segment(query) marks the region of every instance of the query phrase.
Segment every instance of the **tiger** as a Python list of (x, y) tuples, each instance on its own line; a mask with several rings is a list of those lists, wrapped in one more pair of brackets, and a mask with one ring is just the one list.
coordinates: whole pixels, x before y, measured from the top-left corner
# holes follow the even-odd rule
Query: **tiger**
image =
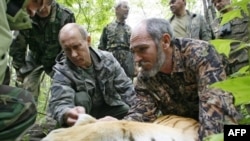
[(197, 123), (191, 119), (175, 116), (164, 116), (159, 118), (151, 123), (145, 122), (131, 121), (121, 120), (103, 121), (99, 121), (93, 117), (87, 114), (81, 114), (78, 119), (74, 126), (66, 128), (62, 128), (56, 129), (52, 131), (44, 138), (40, 141), (67, 141), (71, 140), (78, 141), (198, 141), (198, 136), (196, 131)]
[(196, 120), (192, 118), (185, 117), (174, 115), (165, 115), (157, 118), (153, 123), (162, 125), (182, 130), (182, 133), (185, 134), (189, 134), (193, 136), (195, 140), (196, 141), (198, 141), (198, 132), (200, 125), (200, 123)]

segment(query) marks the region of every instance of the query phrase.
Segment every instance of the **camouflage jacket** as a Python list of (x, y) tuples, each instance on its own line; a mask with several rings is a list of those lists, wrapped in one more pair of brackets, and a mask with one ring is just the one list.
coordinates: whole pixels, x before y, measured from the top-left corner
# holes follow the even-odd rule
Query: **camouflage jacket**
[[(246, 43), (250, 43), (250, 17), (243, 13), (242, 12), (243, 18), (236, 18), (227, 23), (222, 26), (220, 26), (221, 18), (216, 18), (212, 25), (214, 34), (215, 34), (217, 39), (225, 39), (242, 41)], [(231, 53), (229, 56), (229, 64), (241, 63), (248, 62), (248, 52), (246, 48), (244, 49), (242, 49), (236, 52)], [(238, 46), (239, 48), (239, 43), (232, 43), (231, 46), (231, 52), (235, 50)]]
[(145, 78), (139, 73), (135, 87), (136, 90), (141, 99), (138, 106), (131, 110), (131, 114), (129, 116), (133, 118), (138, 118), (145, 121), (151, 121), (155, 119), (159, 110), (164, 114), (174, 114), (191, 117), (197, 119), (198, 117), (198, 102), (199, 97), (205, 89), (207, 85), (217, 81), (224, 80), (226, 77), (221, 61), (218, 54), (214, 48), (210, 45), (205, 42), (197, 40), (187, 39), (184, 38), (182, 39), (177, 38), (175, 44), (174, 48), (173, 57), (173, 70), (171, 74), (166, 74), (159, 72), (155, 76), (148, 79)]
[[(13, 58), (13, 65), (17, 70), (26, 65), (25, 61), (30, 61), (37, 66), (43, 65), (45, 72), (49, 74), (52, 70), (53, 65), (55, 64), (55, 59), (59, 52), (60, 54), (61, 48), (58, 39), (58, 34), (62, 26), (63, 26), (67, 23), (75, 22), (75, 18), (73, 13), (68, 9), (57, 3), (52, 4), (51, 12), (50, 16), (44, 19), (43, 19), (36, 15), (32, 18), (33, 21), (31, 29), (21, 30), (19, 34), (13, 42), (10, 49), (10, 54)], [(25, 56), (28, 46), (30, 51), (28, 54), (29, 56), (29, 60), (25, 60)]]
[[(208, 41), (212, 39), (213, 33), (211, 28), (208, 23), (207, 24), (203, 16), (200, 16), (202, 15), (192, 13), (187, 10), (187, 14), (189, 15), (190, 21), (189, 23), (188, 21), (188, 24), (186, 28), (186, 32), (189, 34), (188, 38), (200, 39), (201, 40)], [(170, 20), (170, 24), (171, 22), (175, 17), (175, 15), (174, 15), (170, 18), (169, 22)]]
[[(77, 106), (82, 106), (75, 100), (78, 94), (83, 94), (92, 96), (96, 95), (95, 92), (99, 92), (99, 97), (103, 97), (104, 100), (107, 104), (112, 106), (125, 104), (124, 102), (129, 105), (133, 105), (133, 101), (135, 96), (134, 88), (131, 80), (128, 78), (118, 62), (111, 53), (104, 51), (99, 50), (95, 50), (90, 47), (90, 52), (93, 64), (95, 74), (95, 80), (88, 79), (88, 77), (84, 69), (77, 67), (67, 59), (64, 59), (58, 62), (54, 67), (55, 73), (53, 77), (53, 81), (51, 89), (51, 97), (49, 107), (53, 117), (62, 125), (64, 120), (62, 118), (67, 109)], [(95, 101), (93, 97), (92, 97), (92, 101)], [(99, 91), (95, 90), (99, 88)]]
[(102, 50), (108, 50), (110, 48), (120, 47), (127, 48), (129, 50), (130, 42), (131, 30), (130, 26), (124, 23), (120, 23), (116, 21), (109, 24), (104, 28), (101, 36), (100, 41), (98, 48)]
[(1, 41), (0, 46), (0, 84), (2, 84), (3, 79), (4, 79), (6, 67), (7, 67), (8, 53), (8, 51), (12, 41), (13, 36), (12, 38), (11, 30), (17, 30), (31, 28), (31, 21), (28, 14), (27, 13), (25, 7), (25, 3), (26, 5), (28, 0), (19, 1), (9, 0), (1, 0), (0, 3), (0, 17), (2, 18), (0, 21), (0, 37)]

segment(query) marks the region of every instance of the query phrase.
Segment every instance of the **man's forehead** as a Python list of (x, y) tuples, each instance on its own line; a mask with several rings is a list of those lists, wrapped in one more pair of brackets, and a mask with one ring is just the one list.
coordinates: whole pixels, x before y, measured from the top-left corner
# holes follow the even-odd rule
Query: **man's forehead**
[(169, 0), (169, 3), (174, 3), (180, 1), (186, 2), (186, 0)]
[(46, 0), (29, 0), (28, 2), (29, 4), (39, 6), (39, 9), (43, 7), (44, 7), (44, 5), (46, 2)]
[(222, 1), (228, 1), (226, 0), (213, 0), (210, 2), (214, 3), (218, 3)]
[(29, 0), (32, 2), (42, 5), (43, 4), (45, 0)]

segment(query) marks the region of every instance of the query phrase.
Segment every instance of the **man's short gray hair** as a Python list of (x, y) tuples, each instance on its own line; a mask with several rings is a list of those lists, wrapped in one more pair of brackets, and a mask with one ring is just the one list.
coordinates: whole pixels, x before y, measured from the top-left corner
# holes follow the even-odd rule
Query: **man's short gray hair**
[(126, 0), (120, 0), (118, 1), (117, 1), (115, 5), (115, 9), (119, 7), (124, 4), (128, 5), (128, 1)]
[(166, 33), (168, 33), (170, 35), (171, 41), (173, 38), (173, 30), (169, 21), (165, 19), (161, 18), (150, 18), (145, 20), (146, 29), (149, 34), (155, 42), (156, 43), (160, 42), (161, 39), (163, 34)]

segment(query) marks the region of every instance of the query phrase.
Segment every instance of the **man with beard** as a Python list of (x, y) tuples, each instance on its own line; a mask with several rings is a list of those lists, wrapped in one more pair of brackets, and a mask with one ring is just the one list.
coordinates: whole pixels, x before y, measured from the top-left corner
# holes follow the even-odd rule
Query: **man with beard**
[(132, 32), (130, 40), (130, 48), (134, 55), (135, 62), (138, 63), (141, 68), (135, 83), (135, 89), (137, 93), (138, 100), (135, 106), (132, 106), (128, 114), (124, 119), (151, 122), (161, 115), (176, 115), (193, 118), (199, 121), (200, 125), (199, 134), (199, 139), (202, 140), (202, 138), (212, 134), (223, 132), (223, 124), (237, 124), (238, 114), (234, 106), (233, 99), (233, 95), (219, 89), (209, 88), (209, 85), (215, 82), (223, 80), (226, 78), (225, 72), (221, 61), (218, 54), (213, 46), (204, 41), (187, 38), (174, 38), (172, 29), (170, 24), (167, 20), (154, 18), (144, 20), (136, 26)]
[(108, 51), (112, 52), (114, 56), (118, 61), (121, 65), (128, 77), (133, 78), (134, 74), (134, 67), (133, 58), (132, 54), (129, 49), (129, 44), (130, 46), (129, 39), (131, 34), (131, 30), (130, 26), (125, 23), (125, 21), (127, 18), (129, 11), (129, 6), (127, 1), (119, 1), (116, 5), (115, 7), (116, 21), (110, 23), (104, 28), (100, 39), (100, 43), (98, 47), (99, 49)]
[(193, 13), (188, 10), (186, 10), (186, 0), (170, 0), (169, 4), (170, 8), (171, 12), (172, 10), (173, 15), (170, 19), (171, 26), (173, 27), (173, 30), (175, 37), (182, 37), (198, 39), (208, 41), (212, 39), (213, 35), (213, 33), (209, 24), (208, 22), (207, 24), (204, 18), (204, 17), (198, 14)]

